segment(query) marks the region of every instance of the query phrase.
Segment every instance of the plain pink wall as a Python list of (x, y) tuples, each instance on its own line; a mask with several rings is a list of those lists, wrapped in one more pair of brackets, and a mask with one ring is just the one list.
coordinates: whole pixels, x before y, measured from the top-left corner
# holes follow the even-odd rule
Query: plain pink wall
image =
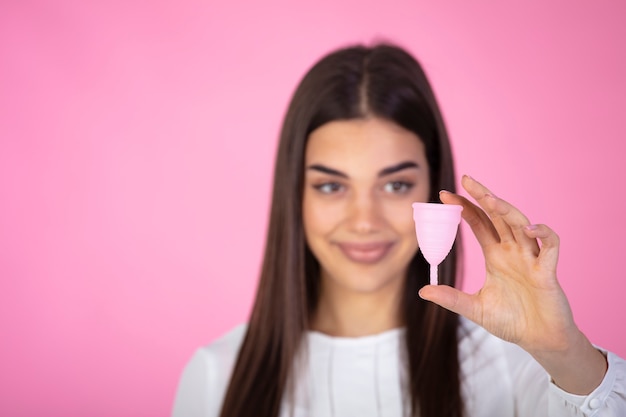
[[(180, 371), (194, 350), (247, 318), (256, 284), (268, 211), (271, 172), (278, 129), (290, 94), (305, 70), (323, 53), (347, 43), (389, 38), (416, 53), (429, 73), (451, 131), (459, 173), (469, 173), (524, 210), (534, 222), (549, 223), (562, 237), (560, 279), (569, 296), (579, 325), (594, 342), (626, 356), (623, 257), (626, 201), (622, 193), (626, 58), (623, 2), (526, 1), (517, 2), (317, 0), (311, 3), (276, 0), (249, 3), (188, 1), (164, 2), (0, 2), (0, 416), (168, 416)], [(471, 235), (465, 230), (467, 264), (466, 289), (477, 290), (482, 278), (482, 260)]]

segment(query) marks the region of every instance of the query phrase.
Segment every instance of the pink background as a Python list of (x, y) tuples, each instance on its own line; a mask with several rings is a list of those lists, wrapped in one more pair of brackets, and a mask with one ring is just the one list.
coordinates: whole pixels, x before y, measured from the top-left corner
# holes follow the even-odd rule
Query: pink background
[[(188, 1), (1, 2), (0, 12), (0, 416), (168, 416), (180, 371), (194, 350), (247, 318), (256, 284), (268, 210), (271, 174), (277, 134), (291, 91), (307, 68), (323, 53), (350, 42), (389, 39), (404, 45), (420, 58), (431, 77), (449, 126), (460, 173), (469, 173), (524, 210), (534, 222), (549, 223), (561, 236), (560, 280), (570, 298), (578, 324), (595, 343), (626, 356), (623, 257), (626, 203), (623, 193), (626, 72), (626, 8), (621, 1), (574, 2), (533, 0), (524, 2), (319, 0), (307, 3), (282, 0), (242, 3)], [(482, 278), (482, 260), (468, 229), (465, 289), (477, 290)]]

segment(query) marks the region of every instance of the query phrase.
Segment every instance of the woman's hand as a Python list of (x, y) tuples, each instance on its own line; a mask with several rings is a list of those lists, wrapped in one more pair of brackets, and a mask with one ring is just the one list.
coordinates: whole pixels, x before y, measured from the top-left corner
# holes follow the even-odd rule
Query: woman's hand
[(601, 381), (606, 371), (606, 360), (577, 328), (567, 299), (557, 280), (556, 271), (559, 248), (559, 238), (548, 226), (532, 224), (517, 208), (492, 194), (488, 189), (468, 176), (463, 176), (462, 186), (477, 202), (478, 206), (461, 196), (443, 191), (440, 195), (442, 202), (448, 204), (458, 204), (463, 206), (462, 216), (471, 228), (481, 247), (485, 257), (486, 277), (483, 287), (475, 294), (471, 295), (447, 286), (425, 286), (420, 292), (421, 297), (436, 303), (477, 323), (496, 336), (519, 345), (533, 355), (553, 377), (556, 383), (569, 392), (584, 394), (591, 392)]

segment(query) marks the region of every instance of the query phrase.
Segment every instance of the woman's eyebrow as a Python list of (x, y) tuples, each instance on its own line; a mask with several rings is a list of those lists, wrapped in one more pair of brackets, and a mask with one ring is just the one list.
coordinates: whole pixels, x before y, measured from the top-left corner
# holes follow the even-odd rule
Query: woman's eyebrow
[(419, 168), (418, 164), (412, 161), (407, 161), (385, 168), (380, 171), (379, 170), (378, 176), (381, 177), (392, 174), (405, 169), (412, 168)]
[(348, 178), (348, 175), (340, 171), (318, 164), (314, 164), (310, 166), (309, 165), (308, 169), (321, 172), (327, 174), (341, 177), (346, 178)]
[[(406, 161), (383, 169), (378, 172), (378, 177), (381, 177), (392, 174), (405, 169), (414, 168), (419, 168), (418, 164), (412, 161)], [(308, 169), (348, 179), (350, 177), (348, 175), (338, 170), (319, 164), (313, 164), (306, 169)]]

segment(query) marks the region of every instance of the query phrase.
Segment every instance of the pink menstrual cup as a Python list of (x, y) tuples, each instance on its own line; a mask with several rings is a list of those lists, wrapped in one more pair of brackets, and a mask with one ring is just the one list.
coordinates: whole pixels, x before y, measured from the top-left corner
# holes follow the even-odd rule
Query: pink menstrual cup
[(424, 257), (430, 263), (430, 285), (437, 285), (438, 281), (438, 266), (445, 258), (451, 249), (456, 236), (461, 217), (462, 206), (458, 205), (453, 205), (433, 203), (413, 203), (412, 205), (418, 243)]

